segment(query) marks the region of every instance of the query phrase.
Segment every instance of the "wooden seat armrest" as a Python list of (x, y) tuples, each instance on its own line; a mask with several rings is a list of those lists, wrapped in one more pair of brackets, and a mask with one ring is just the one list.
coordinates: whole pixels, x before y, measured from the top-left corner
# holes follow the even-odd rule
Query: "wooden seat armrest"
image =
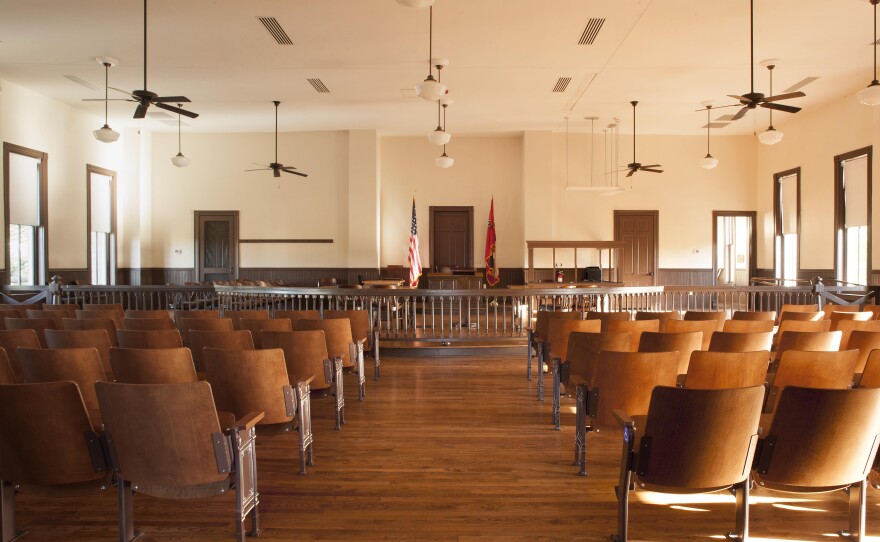
[(627, 428), (635, 428), (635, 421), (623, 411), (618, 409), (612, 411), (614, 416), (618, 421), (622, 427)]
[(265, 415), (264, 412), (252, 412), (235, 421), (233, 427), (239, 431), (245, 431), (254, 427), (257, 423), (263, 419)]

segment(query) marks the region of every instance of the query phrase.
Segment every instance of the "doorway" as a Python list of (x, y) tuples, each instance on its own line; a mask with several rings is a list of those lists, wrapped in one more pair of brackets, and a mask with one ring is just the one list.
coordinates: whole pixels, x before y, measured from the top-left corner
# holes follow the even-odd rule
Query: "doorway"
[(195, 241), (196, 267), (195, 272), (196, 280), (200, 282), (204, 281), (208, 282), (220, 280), (234, 280), (238, 278), (239, 267), (238, 262), (238, 246), (239, 242), (238, 223), (239, 211), (195, 211)]
[(457, 206), (430, 206), (429, 211), (429, 228), (430, 232), (429, 261), (435, 271), (450, 271), (454, 269), (473, 269), (473, 207)]
[(713, 274), (715, 285), (748, 286), (751, 278), (756, 276), (756, 255), (757, 237), (755, 226), (757, 215), (756, 211), (713, 211)]
[(623, 248), (619, 268), (621, 279), (625, 286), (651, 286), (656, 284), (656, 273), (658, 266), (659, 211), (628, 211), (614, 210), (614, 241), (626, 241), (627, 245)]

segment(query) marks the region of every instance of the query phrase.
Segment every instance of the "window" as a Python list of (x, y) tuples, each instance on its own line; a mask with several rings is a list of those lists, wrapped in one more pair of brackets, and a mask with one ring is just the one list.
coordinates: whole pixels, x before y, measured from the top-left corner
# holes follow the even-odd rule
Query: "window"
[(872, 190), (871, 184), (872, 148), (868, 147), (840, 155), (835, 157), (835, 274), (838, 279), (850, 283), (867, 285), (871, 273), (871, 222), (872, 208), (871, 204)]
[(88, 238), (89, 266), (92, 285), (106, 285), (115, 284), (116, 266), (116, 172), (87, 164)]
[(48, 154), (4, 142), (4, 200), (6, 239), (5, 261), (9, 285), (27, 285), (46, 284), (47, 270), (47, 168)]
[(774, 264), (775, 277), (788, 282), (797, 279), (799, 268), (800, 193), (800, 167), (774, 174), (774, 217), (775, 223)]

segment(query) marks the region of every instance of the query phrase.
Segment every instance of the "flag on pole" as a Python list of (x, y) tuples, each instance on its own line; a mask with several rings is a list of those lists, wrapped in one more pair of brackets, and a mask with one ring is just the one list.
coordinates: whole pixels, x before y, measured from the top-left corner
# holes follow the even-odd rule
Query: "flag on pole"
[(490, 204), (490, 209), (486, 239), (485, 256), (485, 278), (490, 287), (494, 287), (500, 280), (499, 274), (496, 261), (496, 235), (494, 219), (494, 196)]
[(410, 266), (409, 276), (410, 286), (418, 286), (419, 277), (422, 273), (422, 268), (419, 250), (419, 245), (417, 227), (416, 209), (414, 196), (413, 199), (411, 225), (411, 234), (409, 240), (409, 251), (408, 258)]

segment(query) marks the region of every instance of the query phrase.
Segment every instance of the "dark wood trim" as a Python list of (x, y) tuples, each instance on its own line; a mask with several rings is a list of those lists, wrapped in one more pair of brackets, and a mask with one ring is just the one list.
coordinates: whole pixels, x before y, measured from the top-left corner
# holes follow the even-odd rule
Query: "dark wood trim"
[(713, 211), (712, 216), (712, 284), (715, 284), (718, 271), (717, 264), (717, 221), (718, 217), (746, 217), (751, 219), (749, 231), (750, 238), (749, 243), (749, 279), (756, 277), (757, 263), (756, 265), (757, 255), (757, 211)]
[(328, 243), (333, 243), (334, 239), (239, 239), (239, 243), (263, 244), (270, 243), (275, 243), (279, 244), (286, 243), (303, 243), (307, 244)]
[[(613, 217), (614, 241), (620, 241), (619, 228), (619, 217), (635, 215), (653, 215), (654, 225), (654, 268), (653, 285), (657, 285), (657, 273), (659, 269), (659, 210), (614, 210)], [(622, 270), (619, 270), (620, 280), (622, 280), (623, 274)]]
[[(773, 200), (774, 224), (773, 255), (773, 263), (774, 277), (777, 272), (776, 265), (778, 260), (777, 255), (777, 238), (782, 235), (782, 218), (780, 210), (781, 200), (781, 188), (780, 179), (794, 175), (796, 178), (796, 186), (797, 228), (798, 244), (796, 268), (796, 275), (800, 275), (800, 262), (801, 252), (800, 248), (801, 240), (801, 169), (799, 166), (794, 168), (773, 174), (774, 197)], [(781, 274), (781, 269), (777, 271)]]
[(116, 245), (117, 231), (117, 194), (116, 190), (117, 178), (117, 172), (87, 163), (86, 168), (86, 194), (87, 216), (86, 234), (87, 242), (87, 269), (90, 283), (93, 275), (91, 260), (91, 224), (92, 220), (91, 209), (91, 173), (110, 177), (110, 197), (111, 201), (110, 218), (110, 226), (111, 230), (108, 241), (110, 253), (108, 257), (109, 262), (108, 277), (109, 284), (116, 284), (117, 266), (117, 249)]
[(239, 253), (238, 246), (240, 242), (239, 237), (239, 211), (235, 210), (225, 211), (204, 211), (194, 210), (194, 230), (195, 260), (194, 264), (195, 276), (196, 281), (201, 280), (200, 234), (199, 223), (201, 218), (213, 216), (222, 217), (227, 217), (232, 216), (233, 222), (233, 242), (230, 247), (235, 251), (233, 262), (234, 277), (239, 278)]
[(834, 156), (834, 272), (834, 276), (842, 281), (846, 274), (846, 260), (842, 255), (846, 245), (845, 235), (840, 235), (845, 228), (845, 204), (842, 168), (843, 161), (867, 155), (867, 197), (866, 195), (868, 232), (867, 247), (867, 276), (869, 283), (872, 271), (872, 146), (868, 146), (859, 149)]
[(4, 141), (3, 148), (4, 202), (4, 236), (5, 240), (4, 253), (6, 276), (4, 283), (8, 284), (10, 279), (9, 272), (10, 265), (9, 254), (9, 245), (10, 241), (9, 230), (9, 154), (13, 153), (30, 157), (40, 161), (40, 185), (39, 190), (40, 224), (37, 230), (35, 253), (35, 265), (36, 269), (35, 280), (36, 284), (47, 284), (48, 262), (49, 247), (48, 242), (48, 201), (47, 197), (48, 183), (48, 153), (31, 149)]
[(467, 239), (466, 258), (465, 268), (473, 267), (474, 237), (476, 233), (474, 230), (474, 206), (429, 206), (429, 228), (428, 232), (429, 238), (429, 263), (432, 269), (435, 261), (434, 233), (435, 213), (447, 211), (467, 212), (468, 216), (470, 235)]

